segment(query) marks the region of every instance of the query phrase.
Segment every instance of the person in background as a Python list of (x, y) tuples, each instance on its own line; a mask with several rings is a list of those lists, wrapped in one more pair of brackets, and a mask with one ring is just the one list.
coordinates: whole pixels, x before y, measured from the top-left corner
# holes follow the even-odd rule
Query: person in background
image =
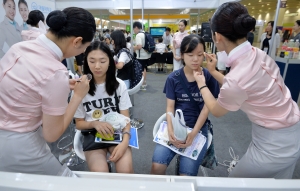
[(27, 24), (29, 24), (25, 21), (27, 21), (29, 12), (28, 5), (26, 1), (24, 0), (19, 0), (18, 4), (19, 12), (23, 20), (23, 22), (20, 26), (21, 30), (28, 30), (29, 28)]
[(131, 38), (129, 35), (126, 39), (126, 45), (127, 49), (131, 50)]
[[(167, 78), (163, 92), (166, 94), (167, 102), (166, 113), (170, 112), (174, 115), (177, 108), (182, 110), (184, 119), (186, 123), (185, 125), (193, 129), (187, 136), (186, 141), (179, 141), (175, 136), (171, 117), (167, 114), (167, 123), (169, 142), (177, 148), (186, 148), (192, 144), (197, 134), (201, 131), (202, 135), (206, 137), (208, 136), (208, 127), (210, 124), (208, 117), (209, 112), (207, 108), (206, 104), (203, 100), (194, 77), (193, 71), (201, 71), (207, 81), (208, 89), (213, 93), (214, 97), (218, 98), (219, 88), (218, 83), (205, 68), (202, 68), (205, 50), (205, 44), (203, 39), (197, 35), (190, 35), (183, 38), (180, 49), (183, 60), (184, 67), (171, 73)], [(159, 144), (156, 145), (152, 159), (152, 163), (151, 174), (164, 175), (169, 164), (176, 154), (175, 152), (166, 147)], [(179, 158), (179, 174), (187, 176), (197, 176), (199, 167), (201, 165), (207, 150), (207, 140), (205, 143), (197, 159), (196, 160), (180, 155)], [(188, 94), (185, 90), (184, 85), (193, 98), (189, 98)], [(194, 103), (191, 99), (195, 99)]]
[(105, 42), (108, 47), (109, 47), (112, 52), (114, 51), (114, 49), (111, 43), (111, 38), (106, 36), (105, 38)]
[(77, 65), (78, 71), (77, 71), (80, 77), (81, 76), (83, 75), (82, 67), (84, 62), (84, 53), (82, 53), (76, 56), (75, 57)]
[(284, 43), (285, 41), (290, 39), (291, 35), (289, 30), (285, 30), (282, 36), (282, 41), (280, 41)]
[(163, 42), (167, 47), (169, 50), (173, 45), (173, 38), (170, 32), (171, 32), (171, 29), (168, 27), (166, 27), (166, 29), (162, 37), (163, 41)]
[(254, 39), (254, 34), (255, 28), (253, 28), (249, 33), (248, 31), (247, 38), (247, 39), (252, 46)]
[[(93, 39), (96, 28), (94, 17), (87, 11), (83, 9), (75, 7), (71, 7), (63, 10), (52, 11), (47, 17), (46, 22), (50, 28), (46, 34), (41, 34), (37, 39), (18, 43), (12, 46), (0, 61), (0, 112), (1, 116), (0, 121), (0, 152), (1, 154), (0, 171), (52, 175), (57, 175), (62, 166), (55, 156), (52, 154), (47, 142), (51, 143), (58, 140), (68, 127), (73, 118), (77, 108), (89, 90), (89, 81), (86, 75), (82, 77), (78, 83), (77, 80), (69, 80), (69, 75), (67, 69), (61, 62), (64, 58), (72, 57), (81, 53), (88, 47)], [(74, 89), (74, 95), (68, 104), (67, 100), (69, 95), (70, 89)]]
[(127, 37), (127, 34), (125, 30), (122, 30), (122, 31), (126, 40)]
[(199, 27), (198, 31), (198, 35), (201, 36), (201, 29)]
[(274, 21), (270, 21), (267, 23), (266, 32), (261, 35), (260, 42), (261, 42), (260, 46), (262, 50), (268, 54), (269, 54), (270, 51), (271, 53), (270, 55), (274, 60), (277, 55), (280, 44), (280, 37), (277, 27), (274, 36), (274, 45), (272, 46), (272, 50), (269, 50), (271, 41), (272, 33), (274, 25)]
[(34, 10), (29, 13), (29, 15), (27, 21), (26, 21), (29, 26), (30, 24), (29, 30), (22, 30), (21, 34), (23, 42), (24, 41), (29, 40), (33, 40), (37, 38), (40, 34), (46, 34), (46, 28), (44, 24), (45, 19), (43, 14), (41, 11), (37, 10)]
[[(109, 48), (103, 42), (95, 41), (85, 50), (84, 69), (84, 74), (92, 74), (93, 78), (90, 81), (90, 88), (87, 95), (83, 99), (78, 108), (74, 116), (76, 123), (76, 128), (82, 131), (83, 135), (83, 150), (90, 171), (99, 172), (109, 172), (107, 161), (107, 153), (110, 153), (109, 160), (115, 163), (117, 173), (133, 173), (132, 156), (132, 152), (129, 146), (130, 135), (130, 123), (127, 124), (122, 131), (122, 142), (119, 144), (99, 143), (95, 143), (95, 136), (88, 134), (90, 133), (85, 134), (84, 130), (94, 129), (106, 137), (108, 136), (113, 136), (114, 130), (111, 124), (99, 120), (100, 117), (108, 113), (117, 112), (129, 118), (129, 109), (132, 105), (128, 93), (125, 83), (114, 75), (116, 69), (112, 54)], [(120, 31), (122, 33), (122, 37), (125, 46), (124, 34)], [(103, 100), (106, 100), (103, 105), (102, 102)], [(96, 102), (100, 104), (90, 104)], [(95, 113), (100, 113), (100, 115), (95, 115)], [(89, 140), (89, 136), (94, 137)]]
[[(164, 38), (160, 37), (158, 39), (159, 44), (158, 42), (155, 46), (155, 52), (162, 54), (166, 52), (168, 52), (168, 50), (166, 44), (163, 43), (163, 39)], [(158, 67), (158, 71), (163, 71), (163, 64), (165, 63), (157, 63)]]
[(108, 29), (106, 29), (104, 35), (103, 36), (107, 38), (110, 38), (110, 30)]
[[(228, 55), (228, 59), (227, 66), (231, 67), (230, 72), (224, 76), (215, 69), (217, 61), (215, 55), (206, 53), (207, 67), (210, 73), (222, 86), (217, 101), (207, 86), (206, 79), (202, 72), (194, 72), (194, 76), (196, 80), (205, 104), (212, 115), (216, 117), (220, 117), (226, 114), (230, 111), (237, 111), (240, 109), (245, 112), (252, 123), (252, 140), (245, 154), (239, 161), (230, 173), (228, 177), (255, 178), (265, 178), (288, 179), (292, 178), (295, 166), (300, 156), (300, 113), (298, 105), (292, 100), (291, 94), (280, 73), (278, 66), (273, 59), (260, 49), (252, 46), (247, 40), (247, 33), (255, 27), (256, 22), (255, 18), (251, 17), (248, 12), (246, 7), (237, 2), (229, 2), (221, 5), (214, 14), (211, 20), (211, 24), (212, 38), (219, 51), (225, 51)], [(240, 141), (238, 139), (229, 141)]]
[(105, 38), (102, 36), (98, 39), (102, 42), (105, 42)]
[(181, 20), (178, 25), (179, 29), (179, 32), (177, 32), (174, 34), (173, 41), (173, 71), (177, 70), (183, 67), (182, 60), (180, 52), (180, 46), (183, 38), (189, 35), (185, 29), (187, 25), (187, 21), (185, 20)]
[(133, 72), (132, 74), (133, 68), (132, 69), (133, 65), (132, 66), (131, 60), (128, 54), (130, 54), (129, 49), (127, 49), (126, 44), (126, 42), (124, 38), (122, 38), (122, 34), (124, 37), (124, 33), (122, 31), (118, 30), (117, 30), (112, 33), (111, 32), (111, 36), (112, 40), (111, 40), (113, 48), (114, 48), (114, 59), (116, 63), (116, 68), (118, 69), (117, 73), (117, 77), (125, 82), (127, 89), (130, 89), (130, 81), (132, 78)]
[(4, 19), (0, 24), (0, 58), (2, 58), (3, 57), (5, 53), (4, 46), (6, 43), (8, 46), (8, 48), (17, 43), (21, 41), (22, 41), (21, 34), (21, 29), (15, 20), (16, 10), (15, 1), (13, 0), (3, 0), (3, 6), (5, 13)]
[(141, 90), (146, 90), (147, 83), (146, 80), (146, 72), (149, 60), (150, 56), (151, 58), (151, 53), (146, 52), (143, 48), (145, 45), (145, 35), (143, 30), (142, 29), (142, 25), (141, 23), (136, 21), (136, 22), (133, 23), (133, 30), (136, 35), (135, 40), (135, 46), (133, 46), (134, 51), (135, 51), (137, 56), (137, 60), (139, 61), (142, 66), (144, 71), (143, 73), (144, 81), (142, 87), (141, 85)]
[(296, 20), (298, 21), (295, 21), (293, 28), (294, 33), (296, 33), (296, 34), (293, 39), (294, 39), (294, 41), (295, 43), (297, 39), (298, 39), (300, 43), (300, 20)]

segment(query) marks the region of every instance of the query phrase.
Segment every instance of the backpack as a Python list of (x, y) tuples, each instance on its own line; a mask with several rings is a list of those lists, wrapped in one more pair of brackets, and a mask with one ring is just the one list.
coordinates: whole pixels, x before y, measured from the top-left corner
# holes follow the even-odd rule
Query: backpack
[(119, 58), (119, 56), (122, 52), (126, 52), (131, 61), (130, 62), (132, 63), (128, 63), (125, 65), (130, 64), (131, 64), (131, 68), (132, 72), (130, 80), (130, 89), (132, 89), (134, 87), (141, 81), (142, 77), (143, 68), (142, 66), (136, 58), (132, 55), (128, 49), (124, 48), (123, 48), (119, 51), (118, 56)]
[(155, 42), (153, 36), (147, 32), (142, 32), (140, 33), (144, 33), (145, 37), (145, 42), (144, 47), (142, 47), (146, 52), (151, 53), (155, 50)]

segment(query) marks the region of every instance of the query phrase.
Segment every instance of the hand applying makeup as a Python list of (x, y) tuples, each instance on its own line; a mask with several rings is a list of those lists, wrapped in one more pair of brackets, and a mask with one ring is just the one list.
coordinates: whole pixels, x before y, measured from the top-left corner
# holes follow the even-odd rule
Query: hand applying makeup
[(204, 87), (202, 86), (206, 86), (206, 83), (204, 74), (202, 70), (203, 69), (199, 67), (197, 70), (193, 70), (193, 74), (199, 88)]
[(207, 63), (207, 68), (210, 73), (211, 73), (216, 70), (216, 66), (217, 62), (216, 56), (217, 55), (213, 54), (204, 53), (205, 58)]

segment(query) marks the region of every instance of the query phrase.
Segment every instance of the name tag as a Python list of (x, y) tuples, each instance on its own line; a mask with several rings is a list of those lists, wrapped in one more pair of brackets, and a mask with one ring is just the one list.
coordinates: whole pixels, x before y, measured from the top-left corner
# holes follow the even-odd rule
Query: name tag
[(267, 53), (268, 52), (268, 48), (266, 47), (262, 50)]

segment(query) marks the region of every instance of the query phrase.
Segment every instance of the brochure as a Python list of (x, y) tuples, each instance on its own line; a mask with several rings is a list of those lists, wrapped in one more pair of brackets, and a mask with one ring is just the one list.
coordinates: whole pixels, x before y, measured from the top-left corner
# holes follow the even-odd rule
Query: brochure
[[(133, 148), (139, 149), (138, 136), (137, 129), (132, 127), (131, 127), (130, 131), (131, 135), (131, 137), (129, 141), (129, 146)], [(95, 142), (100, 143), (106, 143), (117, 144), (121, 143), (122, 139), (123, 138), (121, 138), (120, 133), (122, 136), (122, 133), (120, 132), (115, 132), (114, 137), (120, 137), (120, 138), (116, 138), (118, 139), (116, 140), (105, 140), (100, 137), (96, 135), (95, 138)]]
[[(167, 122), (165, 121), (164, 120), (161, 124), (159, 129), (153, 141), (164, 146), (181, 155), (192, 159), (196, 161), (206, 141), (206, 137), (204, 136), (200, 133), (198, 133), (194, 139), (192, 144), (189, 147), (185, 148), (177, 148), (171, 144), (168, 140), (168, 135)], [(192, 129), (188, 129), (188, 133), (192, 131)]]

